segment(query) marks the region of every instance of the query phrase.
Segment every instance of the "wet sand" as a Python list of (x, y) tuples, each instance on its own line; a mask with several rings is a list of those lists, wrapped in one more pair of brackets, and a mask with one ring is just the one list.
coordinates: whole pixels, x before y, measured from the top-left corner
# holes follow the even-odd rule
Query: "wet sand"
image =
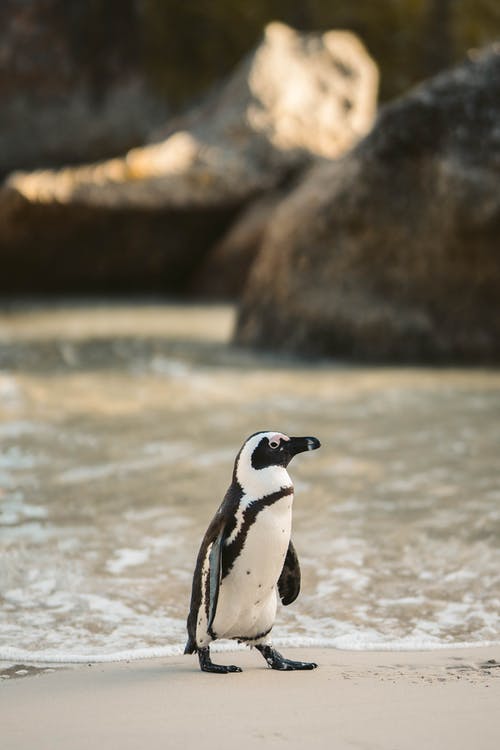
[(496, 750), (500, 745), (500, 723), (497, 716), (500, 703), (500, 649), (487, 647), (420, 652), (355, 652), (314, 649), (287, 650), (288, 656), (316, 660), (321, 668), (311, 672), (282, 673), (270, 671), (256, 652), (217, 653), (218, 662), (240, 664), (245, 670), (242, 674), (211, 675), (198, 672), (196, 658), (182, 656), (132, 662), (61, 668), (54, 673), (27, 674), (20, 679), (13, 679), (19, 666), (0, 682), (0, 717), (3, 750), (87, 750), (91, 748), (134, 750), (141, 748), (218, 748), (309, 748), (409, 750)]

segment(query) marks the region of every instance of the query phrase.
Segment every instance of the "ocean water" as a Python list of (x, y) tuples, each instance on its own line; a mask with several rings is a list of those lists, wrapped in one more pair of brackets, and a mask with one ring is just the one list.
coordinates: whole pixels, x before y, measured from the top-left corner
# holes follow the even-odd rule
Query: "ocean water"
[(262, 429), (317, 436), (323, 442), (320, 451), (296, 457), (289, 468), (295, 483), (294, 540), (302, 564), (302, 593), (293, 606), (279, 608), (274, 634), (275, 644), (329, 646), (350, 649), (418, 649), (500, 642), (500, 372), (480, 370), (358, 367), (334, 362), (310, 364), (257, 355), (227, 347), (234, 314), (230, 307), (82, 304), (48, 308), (18, 307), (0, 314), (0, 658), (12, 661), (90, 661), (180, 653), (183, 647), (192, 573), (201, 538), (230, 481), (234, 457), (245, 436)]

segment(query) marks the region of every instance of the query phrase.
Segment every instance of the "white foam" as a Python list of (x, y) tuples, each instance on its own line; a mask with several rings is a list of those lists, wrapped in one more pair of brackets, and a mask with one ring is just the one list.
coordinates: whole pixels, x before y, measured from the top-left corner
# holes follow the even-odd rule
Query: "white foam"
[(141, 648), (118, 651), (112, 653), (59, 651), (49, 649), (41, 651), (32, 651), (11, 647), (0, 648), (0, 661), (14, 661), (18, 663), (28, 663), (32, 662), (47, 663), (104, 663), (181, 655), (185, 646), (177, 645), (170, 646)]
[(13, 470), (32, 469), (46, 462), (41, 457), (37, 457), (24, 452), (16, 446), (11, 446), (4, 451), (0, 452), (0, 468)]
[(192, 448), (188, 442), (166, 444), (163, 452), (133, 459), (86, 466), (78, 466), (61, 473), (58, 478), (61, 483), (68, 484), (74, 484), (97, 480), (101, 480), (130, 473), (143, 471), (175, 462), (190, 455)]
[(26, 435), (30, 435), (42, 432), (47, 432), (49, 428), (45, 425), (31, 421), (25, 420), (18, 420), (0, 424), (0, 438), (7, 438), (11, 439)]
[(158, 375), (170, 378), (185, 378), (190, 372), (190, 368), (188, 364), (180, 360), (166, 357), (161, 355), (157, 355), (152, 358), (150, 365), (151, 371)]
[(148, 560), (149, 556), (149, 550), (144, 550), (126, 548), (116, 550), (115, 553), (116, 559), (108, 560), (106, 564), (106, 569), (113, 574), (119, 574), (126, 568), (140, 565)]
[(49, 515), (47, 509), (42, 506), (27, 503), (23, 502), (23, 495), (18, 491), (9, 498), (3, 500), (0, 510), (0, 523), (6, 526), (17, 524), (21, 521), (28, 520), (43, 519)]
[[(349, 651), (386, 652), (393, 651), (404, 652), (413, 652), (488, 647), (500, 647), (500, 640), (482, 641), (438, 642), (430, 640), (410, 639), (403, 639), (392, 641), (369, 642), (343, 636), (336, 638), (312, 638), (302, 637), (275, 638), (274, 645), (279, 648), (322, 648)], [(49, 649), (38, 651), (25, 650), (13, 647), (3, 647), (0, 651), (0, 660), (19, 663), (45, 663), (49, 664), (64, 663), (68, 664), (87, 663), (106, 663), (154, 658), (162, 658), (182, 655), (184, 651), (184, 643), (164, 646), (127, 649), (113, 652), (80, 652)], [(232, 642), (217, 642), (212, 646), (213, 652), (222, 652), (244, 650), (248, 647)]]
[(500, 647), (500, 640), (468, 641), (445, 642), (431, 639), (405, 638), (388, 641), (378, 640), (373, 641), (358, 639), (354, 636), (337, 636), (339, 637), (328, 638), (288, 637), (274, 640), (277, 646), (321, 648), (331, 648), (348, 651), (426, 651), (484, 647)]
[(21, 390), (14, 378), (6, 375), (0, 375), (0, 403), (1, 401), (6, 408), (13, 408), (17, 407), (21, 404), (22, 398)]

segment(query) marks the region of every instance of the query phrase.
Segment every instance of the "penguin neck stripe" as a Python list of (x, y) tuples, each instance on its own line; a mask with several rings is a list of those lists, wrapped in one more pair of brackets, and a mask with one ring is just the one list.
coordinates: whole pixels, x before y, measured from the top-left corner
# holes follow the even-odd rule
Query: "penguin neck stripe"
[(252, 508), (256, 508), (255, 513), (256, 514), (263, 508), (273, 504), (284, 497), (293, 494), (294, 490), (293, 486), (285, 486), (280, 488), (280, 489), (261, 498), (251, 500), (245, 508), (245, 513), (250, 512)]

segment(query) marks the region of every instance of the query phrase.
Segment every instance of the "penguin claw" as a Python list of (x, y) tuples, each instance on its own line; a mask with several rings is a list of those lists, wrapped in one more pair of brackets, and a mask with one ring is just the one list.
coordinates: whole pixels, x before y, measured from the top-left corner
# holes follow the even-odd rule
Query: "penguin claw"
[(224, 674), (235, 672), (242, 672), (241, 668), (235, 665), (224, 665), (214, 664), (210, 658), (209, 648), (199, 649), (198, 653), (199, 659), (200, 669), (205, 672)]
[(241, 668), (235, 665), (220, 665), (212, 663), (209, 665), (205, 665), (201, 667), (202, 671), (210, 673), (215, 673), (224, 674), (231, 673), (242, 672)]

